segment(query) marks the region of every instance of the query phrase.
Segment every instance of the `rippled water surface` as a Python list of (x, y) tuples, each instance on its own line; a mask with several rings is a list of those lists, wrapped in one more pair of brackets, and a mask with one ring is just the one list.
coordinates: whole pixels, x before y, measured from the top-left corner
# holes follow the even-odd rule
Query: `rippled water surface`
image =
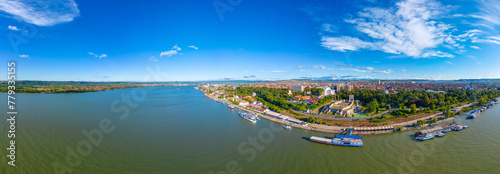
[[(188, 85), (188, 87), (162, 87), (138, 88), (79, 94), (16, 94), (18, 112), (16, 130), (17, 159), (15, 168), (8, 166), (6, 156), (8, 144), (7, 137), (6, 107), (1, 107), (4, 116), (0, 124), (0, 136), (1, 156), (0, 173), (54, 173), (58, 170), (67, 170), (73, 173), (205, 173), (225, 171), (235, 171), (243, 173), (486, 173), (500, 173), (500, 107), (496, 106), (473, 120), (466, 120), (464, 115), (456, 120), (471, 127), (460, 132), (449, 132), (445, 137), (423, 142), (417, 142), (412, 139), (413, 132), (363, 136), (365, 146), (360, 148), (328, 146), (309, 142), (307, 138), (311, 136), (333, 137), (333, 134), (296, 129), (289, 131), (282, 129), (280, 125), (263, 119), (255, 125), (238, 117), (239, 110), (231, 110), (224, 105), (207, 98), (199, 91)], [(97, 146), (91, 143), (91, 149), (85, 148), (87, 137), (81, 132), (98, 129), (103, 120), (110, 122), (114, 130), (108, 133), (102, 133), (102, 140)], [(146, 93), (146, 98), (138, 103), (133, 96)], [(0, 105), (6, 106), (6, 94), (0, 94)], [(67, 149), (73, 149), (74, 153), (70, 153)], [(81, 156), (80, 152), (88, 153)]]

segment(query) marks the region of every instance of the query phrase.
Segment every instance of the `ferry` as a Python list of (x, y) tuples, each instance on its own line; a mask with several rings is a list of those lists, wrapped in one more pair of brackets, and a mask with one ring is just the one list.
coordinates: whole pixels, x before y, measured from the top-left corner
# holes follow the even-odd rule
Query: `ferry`
[(228, 105), (228, 108), (233, 109), (236, 107), (233, 105)]
[(349, 135), (336, 135), (335, 138), (331, 139), (318, 137), (312, 136), (310, 139), (311, 142), (321, 143), (323, 144), (341, 146), (360, 147), (364, 146), (363, 145), (363, 141), (361, 137), (361, 136), (351, 136), (352, 130), (351, 128), (350, 131)]
[(240, 117), (244, 119), (253, 123), (256, 123), (257, 121), (254, 116), (253, 116), (248, 113), (244, 112), (240, 112), (239, 115)]
[(293, 128), (289, 125), (287, 125), (282, 127), (285, 129), (290, 130)]

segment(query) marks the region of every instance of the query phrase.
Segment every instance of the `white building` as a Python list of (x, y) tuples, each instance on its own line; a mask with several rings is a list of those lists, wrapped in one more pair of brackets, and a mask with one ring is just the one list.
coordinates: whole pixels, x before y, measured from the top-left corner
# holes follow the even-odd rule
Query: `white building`
[(324, 96), (330, 96), (335, 95), (335, 90), (332, 89), (328, 86), (323, 86), (325, 87), (320, 87), (324, 90), (322, 94)]
[(304, 91), (305, 87), (306, 86), (292, 86), (291, 90), (295, 92), (300, 91)]
[(240, 107), (241, 106), (245, 106), (249, 105), (249, 102), (247, 101), (242, 100), (240, 101), (239, 102)]

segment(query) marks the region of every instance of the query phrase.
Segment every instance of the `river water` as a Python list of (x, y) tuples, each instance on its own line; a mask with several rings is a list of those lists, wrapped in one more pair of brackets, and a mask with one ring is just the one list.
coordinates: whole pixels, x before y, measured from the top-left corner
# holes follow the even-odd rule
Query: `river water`
[[(226, 105), (213, 101), (191, 86), (184, 87), (159, 87), (137, 88), (78, 94), (16, 94), (16, 103), (18, 114), (16, 118), (16, 167), (7, 166), (8, 130), (6, 107), (1, 107), (1, 112), (4, 116), (0, 123), (0, 155), (0, 173), (56, 173), (64, 170), (73, 173), (232, 173), (438, 173), (500, 173), (500, 107), (496, 106), (488, 110), (473, 120), (466, 120), (464, 116), (457, 117), (457, 122), (471, 126), (460, 132), (450, 132), (444, 137), (424, 142), (418, 142), (413, 139), (414, 131), (377, 135), (363, 135), (364, 147), (341, 147), (318, 144), (307, 141), (310, 136), (333, 137), (334, 134), (322, 133), (295, 128), (290, 131), (281, 128), (282, 125), (263, 119), (254, 124), (242, 119), (238, 115), (239, 109), (229, 110)], [(7, 106), (7, 96), (4, 92), (1, 96), (0, 106)], [(89, 139), (83, 132), (93, 132)]]

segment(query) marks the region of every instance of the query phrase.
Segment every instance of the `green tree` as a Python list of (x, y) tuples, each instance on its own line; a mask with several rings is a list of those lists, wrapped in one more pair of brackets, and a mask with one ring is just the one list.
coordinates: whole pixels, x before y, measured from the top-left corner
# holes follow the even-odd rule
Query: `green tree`
[(308, 118), (307, 122), (311, 123), (315, 123), (317, 119), (316, 117), (312, 116)]
[(417, 110), (416, 105), (417, 104), (412, 104), (410, 105), (411, 113), (414, 114), (415, 114)]
[(417, 124), (420, 126), (422, 126), (428, 121), (426, 120), (417, 120)]

